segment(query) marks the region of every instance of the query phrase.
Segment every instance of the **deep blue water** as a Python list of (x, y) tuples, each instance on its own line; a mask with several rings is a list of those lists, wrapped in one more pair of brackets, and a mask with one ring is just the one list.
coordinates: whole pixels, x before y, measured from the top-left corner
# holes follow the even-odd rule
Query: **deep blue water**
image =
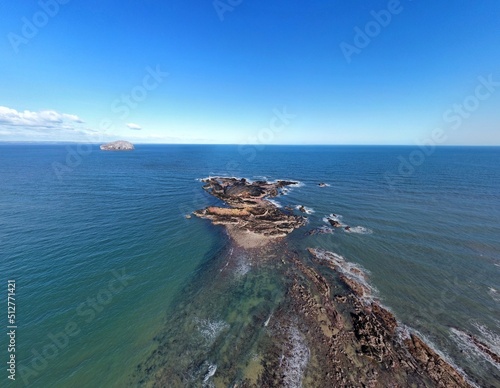
[[(500, 377), (499, 367), (477, 353), (461, 333), (472, 333), (499, 353), (500, 336), (500, 148), (437, 148), (432, 154), (401, 167), (401, 157), (407, 161), (415, 147), (259, 146), (138, 145), (134, 152), (108, 153), (82, 146), (78, 155), (76, 145), (42, 145), (0, 144), (0, 282), (6, 300), (8, 279), (16, 279), (17, 326), (17, 386), (52, 387), (124, 386), (134, 368), (152, 352), (154, 336), (163, 330), (175, 300), (183, 299), (182, 290), (196, 282), (228, 242), (223, 230), (197, 218), (186, 219), (184, 215), (218, 201), (203, 192), (199, 178), (217, 174), (255, 179), (293, 179), (303, 183), (275, 201), (284, 206), (300, 204), (312, 209), (308, 226), (289, 235), (289, 243), (301, 253), (307, 247), (318, 247), (336, 252), (366, 268), (381, 300), (404, 325), (416, 330), (480, 385), (495, 385)], [(347, 233), (338, 229), (333, 235), (303, 236), (306, 229), (326, 225), (322, 218), (332, 213), (342, 216), (341, 220), (361, 233)], [(7, 362), (7, 339), (4, 334), (0, 342), (1, 363)], [(326, 182), (331, 186), (320, 189), (318, 182)], [(6, 322), (6, 303), (1, 321)]]

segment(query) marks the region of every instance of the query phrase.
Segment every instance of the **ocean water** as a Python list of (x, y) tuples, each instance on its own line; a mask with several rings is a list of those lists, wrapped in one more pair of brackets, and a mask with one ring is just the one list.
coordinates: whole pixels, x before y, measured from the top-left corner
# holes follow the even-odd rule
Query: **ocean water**
[[(284, 272), (278, 254), (258, 261), (230, 248), (224, 230), (196, 217), (188, 219), (184, 216), (197, 209), (219, 202), (201, 190), (200, 178), (219, 175), (264, 179), (290, 179), (302, 182), (274, 200), (281, 206), (305, 205), (309, 224), (287, 236), (289, 247), (305, 257), (307, 246), (332, 251), (365, 268), (381, 302), (406, 326), (420, 334), (479, 386), (498, 386), (500, 367), (477, 350), (464, 333), (471, 333), (499, 354), (500, 338), (500, 148), (438, 148), (430, 155), (417, 159), (412, 147), (341, 147), (138, 145), (133, 153), (105, 153), (95, 147), (77, 149), (76, 145), (44, 145), (4, 144), (0, 146), (0, 279), (6, 301), (8, 279), (16, 280), (16, 386), (51, 387), (121, 387), (149, 380), (146, 365), (187, 371), (195, 386), (217, 386), (222, 370), (241, 378), (232, 357), (247, 365), (247, 373), (258, 373), (259, 353), (252, 345), (262, 333), (254, 327), (270, 319), (283, 294)], [(311, 228), (328, 226), (324, 218), (333, 214), (352, 230), (335, 229), (332, 234), (304, 235)], [(7, 362), (7, 335), (0, 339), (1, 362)], [(166, 355), (151, 357), (159, 343), (168, 344)], [(307, 361), (299, 350), (296, 366)], [(7, 309), (4, 301), (2, 321), (6, 327)], [(413, 157), (413, 164), (401, 161)]]

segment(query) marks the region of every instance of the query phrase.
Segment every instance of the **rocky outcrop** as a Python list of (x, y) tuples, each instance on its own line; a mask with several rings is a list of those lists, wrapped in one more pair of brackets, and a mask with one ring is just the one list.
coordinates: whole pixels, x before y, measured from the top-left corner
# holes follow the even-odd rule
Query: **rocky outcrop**
[(119, 140), (121, 141), (116, 141), (104, 144), (100, 146), (100, 149), (104, 151), (130, 151), (135, 149), (134, 145), (132, 143), (125, 141), (123, 141)]
[(212, 195), (222, 200), (230, 208), (213, 206), (193, 212), (196, 216), (211, 220), (214, 224), (232, 226), (228, 230), (232, 237), (245, 238), (240, 232), (246, 232), (267, 237), (283, 237), (305, 224), (305, 218), (294, 215), (289, 212), (285, 213), (278, 208), (271, 202), (265, 199), (277, 196), (284, 187), (296, 184), (296, 182), (288, 181), (267, 182), (263, 181), (250, 182), (245, 179), (241, 179), (221, 177), (203, 179), (203, 188)]
[[(344, 288), (344, 292), (338, 294), (332, 300), (325, 302), (325, 293), (322, 284), (329, 281), (316, 279), (312, 279), (309, 274), (311, 270), (303, 266), (298, 266), (305, 275), (317, 285), (317, 291), (322, 297), (322, 306), (315, 306), (316, 309), (321, 307), (331, 309), (334, 300), (337, 314), (329, 313), (331, 323), (344, 322), (343, 328), (352, 330), (342, 330), (334, 336), (335, 349), (329, 356), (333, 364), (341, 366), (339, 375), (327, 382), (333, 386), (348, 386), (349, 377), (344, 374), (346, 370), (357, 370), (356, 380), (350, 383), (359, 386), (421, 386), (444, 387), (472, 387), (457, 371), (416, 335), (412, 333), (402, 334), (406, 331), (399, 327), (397, 320), (392, 313), (383, 307), (373, 298), (370, 286), (365, 281), (367, 276), (361, 269), (346, 261), (339, 255), (319, 249), (308, 249), (314, 263), (333, 269)], [(310, 320), (309, 326), (319, 325)], [(343, 311), (344, 315), (339, 317), (339, 311)], [(299, 303), (310, 303), (302, 299)], [(349, 352), (350, 347), (354, 349), (354, 353)], [(373, 360), (376, 364), (370, 363), (367, 359)], [(313, 341), (318, 342), (319, 338), (313, 338)], [(300, 299), (302, 295), (295, 295)], [(338, 330), (343, 327), (337, 325)]]
[(438, 387), (458, 387), (469, 386), (464, 379), (452, 366), (447, 363), (435, 352), (417, 336), (412, 333), (409, 338), (404, 341), (404, 343), (412, 356), (417, 362), (419, 367), (435, 381)]
[(329, 218), (328, 219), (328, 223), (329, 221), (330, 225), (336, 228), (341, 228), (343, 226), (339, 221)]

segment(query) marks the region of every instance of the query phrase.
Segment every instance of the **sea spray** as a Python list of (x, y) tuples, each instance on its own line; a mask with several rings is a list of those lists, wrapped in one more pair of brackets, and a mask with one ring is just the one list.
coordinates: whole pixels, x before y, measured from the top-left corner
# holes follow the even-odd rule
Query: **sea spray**
[(302, 383), (304, 372), (307, 366), (310, 356), (310, 351), (303, 336), (295, 326), (293, 326), (288, 329), (288, 343), (290, 346), (290, 351), (288, 357), (283, 355), (280, 364), (282, 368), (282, 372), (284, 376), (283, 381), (284, 387), (291, 388), (298, 388), (302, 387)]
[(347, 233), (350, 233), (366, 235), (373, 234), (373, 231), (370, 229), (366, 228), (362, 226), (357, 226), (355, 227), (349, 227), (349, 229), (345, 229), (343, 230)]
[(199, 331), (206, 340), (208, 345), (211, 345), (217, 338), (221, 333), (223, 331), (229, 328), (229, 324), (222, 320), (197, 319), (196, 320), (197, 326)]

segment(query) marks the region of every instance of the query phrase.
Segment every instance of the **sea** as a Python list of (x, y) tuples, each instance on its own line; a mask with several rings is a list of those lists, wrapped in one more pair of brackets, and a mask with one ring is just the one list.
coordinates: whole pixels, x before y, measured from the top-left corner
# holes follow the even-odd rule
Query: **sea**
[[(133, 152), (102, 152), (96, 144), (0, 144), (0, 278), (2, 334), (0, 338), (1, 387), (121, 387), (152, 384), (147, 368), (138, 367), (148, 360), (153, 364), (174, 363), (192, 377), (192, 386), (218, 386), (217, 378), (232, 357), (250, 362), (256, 359), (255, 349), (233, 346), (241, 332), (259, 333), (267, 325), (255, 322), (255, 315), (268, 317), (282, 297), (282, 280), (270, 266), (261, 268), (239, 251), (235, 254), (224, 228), (190, 215), (194, 210), (221, 203), (203, 190), (201, 179), (211, 176), (245, 177), (251, 180), (291, 180), (299, 182), (274, 200), (277, 206), (306, 207), (308, 224), (286, 237), (289, 248), (306, 258), (308, 247), (328, 250), (365, 269), (381, 303), (394, 313), (402, 327), (419, 334), (478, 387), (500, 387), (500, 364), (476, 347), (469, 334), (500, 355), (500, 147), (310, 146), (230, 145), (137, 145)], [(351, 229), (335, 228), (324, 234), (306, 234), (313, 228), (328, 228), (327, 217), (334, 218)], [(15, 319), (9, 324), (7, 300), (9, 284), (15, 283)], [(8, 380), (7, 361), (15, 354), (15, 381)], [(159, 342), (169, 344), (167, 354), (154, 354)], [(8, 353), (11, 329), (14, 333), (14, 353)], [(279, 262), (279, 256), (262, 259)]]

